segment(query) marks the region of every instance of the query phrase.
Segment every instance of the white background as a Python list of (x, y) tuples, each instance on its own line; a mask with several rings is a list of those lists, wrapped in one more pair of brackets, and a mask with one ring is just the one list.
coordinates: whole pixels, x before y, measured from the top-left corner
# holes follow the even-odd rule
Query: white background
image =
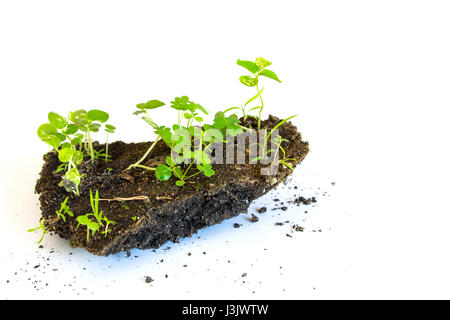
[[(0, 97), (1, 119), (0, 298), (276, 298), (450, 298), (450, 257), (449, 164), (450, 6), (448, 1), (50, 1), (19, 1), (0, 1)], [(268, 204), (269, 211), (255, 224), (249, 223), (244, 215), (202, 231), (194, 237), (166, 245), (155, 252), (133, 250), (130, 257), (120, 254), (106, 258), (91, 256), (81, 249), (73, 249), (56, 236), (46, 238), (42, 250), (35, 243), (39, 236), (24, 231), (37, 224), (40, 213), (34, 187), (47, 147), (36, 137), (36, 130), (51, 110), (64, 114), (75, 108), (99, 108), (107, 110), (118, 129), (114, 139), (128, 141), (143, 141), (153, 139), (145, 122), (131, 114), (136, 104), (154, 98), (168, 102), (175, 96), (186, 95), (213, 111), (245, 102), (254, 92), (239, 83), (238, 77), (246, 71), (235, 64), (237, 58), (252, 60), (260, 55), (272, 61), (272, 68), (283, 81), (282, 85), (267, 79), (264, 92), (266, 111), (282, 117), (299, 114), (295, 121), (312, 150), (289, 184), (300, 187), (297, 193), (284, 187), (253, 204), (249, 212)], [(316, 207), (289, 207), (288, 212), (271, 211), (273, 198), (290, 199), (301, 191), (304, 196), (317, 195), (319, 200)], [(305, 233), (294, 233), (287, 237), (293, 222), (305, 227)], [(161, 121), (173, 119), (174, 114), (160, 113), (155, 117)], [(285, 220), (292, 222), (277, 228), (273, 223)], [(156, 280), (150, 284), (143, 282), (144, 275)], [(232, 228), (235, 221), (244, 225), (238, 229)]]

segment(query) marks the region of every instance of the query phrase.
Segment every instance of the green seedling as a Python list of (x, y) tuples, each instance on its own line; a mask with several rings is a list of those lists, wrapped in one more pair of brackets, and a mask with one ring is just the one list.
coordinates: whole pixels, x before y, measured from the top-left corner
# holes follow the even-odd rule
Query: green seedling
[(130, 165), (125, 171), (129, 170), (133, 168), (142, 168), (148, 170), (156, 170), (155, 168), (151, 168), (140, 164), (147, 158), (147, 157), (154, 148), (161, 138), (162, 135), (166, 135), (167, 129), (165, 131), (163, 127), (159, 127), (153, 120), (148, 113), (148, 110), (151, 110), (162, 107), (166, 104), (158, 100), (150, 100), (149, 102), (137, 104), (136, 107), (139, 109), (132, 114), (137, 115), (142, 115), (142, 119), (148, 123), (154, 130), (157, 135), (156, 139), (153, 143), (139, 160), (135, 163)]
[(105, 217), (103, 215), (103, 211), (99, 210), (99, 195), (98, 190), (96, 190), (95, 197), (95, 199), (93, 195), (92, 190), (90, 190), (90, 201), (92, 210), (92, 214), (96, 219), (99, 224), (103, 226), (103, 222), (105, 219)]
[(42, 233), (40, 240), (36, 243), (40, 244), (42, 241), (46, 233), (47, 235), (48, 233), (48, 232), (45, 227), (45, 219), (41, 219), (40, 221), (40, 225), (36, 228), (27, 230), (27, 232), (34, 232), (41, 229)]
[(275, 151), (271, 150), (269, 151), (275, 153), (275, 158), (277, 154), (281, 149), (282, 154), (282, 158), (279, 161), (280, 164), (283, 165), (292, 170), (294, 169), (292, 163), (293, 162), (298, 162), (297, 159), (293, 158), (288, 158), (284, 149), (282, 146), (282, 143), (285, 142), (289, 142), (289, 140), (285, 139), (280, 136), (278, 136), (278, 141), (275, 142), (276, 146), (277, 144), (277, 148)]
[(77, 219), (78, 223), (77, 228), (81, 225), (82, 225), (86, 226), (87, 230), (87, 242), (91, 241), (90, 240), (90, 235), (91, 233), (93, 237), (97, 231), (98, 231), (100, 227), (98, 223), (94, 221), (90, 220), (89, 216), (92, 214), (85, 214), (87, 215), (78, 216)]
[(253, 101), (259, 98), (261, 105), (252, 108), (247, 112), (258, 110), (258, 130), (260, 129), (261, 123), (261, 114), (264, 107), (264, 103), (261, 94), (263, 91), (263, 87), (260, 91), (259, 86), (259, 77), (262, 76), (269, 78), (276, 81), (281, 82), (276, 74), (272, 71), (265, 68), (272, 64), (271, 62), (260, 57), (255, 60), (255, 62), (237, 59), (237, 64), (243, 67), (249, 71), (253, 74), (253, 76), (245, 75), (241, 76), (239, 79), (242, 84), (249, 87), (256, 87), (257, 93), (245, 103), (243, 112), (245, 117), (245, 107)]
[[(278, 148), (275, 150), (272, 149), (268, 150), (268, 146), (269, 140), (273, 133), (282, 125), (288, 121), (297, 116), (295, 115), (285, 119), (281, 121), (268, 132), (267, 128), (265, 128), (265, 132), (263, 142), (256, 143), (251, 145), (258, 145), (260, 148), (260, 155), (250, 161), (253, 162), (261, 161), (267, 158), (270, 153), (274, 153), (275, 157), (281, 147), (284, 157), (282, 161), (284, 165), (289, 166), (289, 162), (296, 159), (289, 159), (285, 158), (285, 152), (282, 148), (281, 143), (287, 141), (287, 140), (278, 135), (278, 141), (274, 141)], [(292, 168), (292, 166), (289, 167)]]
[(67, 204), (69, 197), (66, 197), (64, 201), (61, 204), (60, 209), (56, 211), (57, 216), (60, 218), (65, 222), (66, 222), (66, 215), (73, 217), (74, 215), (70, 208)]
[(49, 123), (42, 124), (38, 129), (37, 133), (40, 139), (48, 144), (58, 153), (58, 157), (62, 164), (58, 166), (56, 172), (67, 171), (63, 178), (61, 185), (65, 187), (68, 192), (72, 191), (79, 196), (78, 188), (81, 178), (76, 168), (83, 161), (82, 140), (84, 135), (77, 133), (78, 128), (75, 124), (71, 123), (65, 118), (54, 112), (49, 112), (48, 117)]
[[(112, 224), (116, 224), (116, 222), (110, 220), (105, 216), (103, 215), (103, 211), (99, 210), (99, 194), (97, 189), (94, 197), (91, 189), (90, 191), (90, 200), (92, 212), (81, 216), (77, 216), (78, 225), (76, 226), (82, 225), (86, 226), (87, 230), (87, 240), (89, 243), (90, 235), (94, 236), (96, 232), (100, 230), (101, 227), (105, 227), (105, 230), (100, 232), (106, 237), (109, 232), (109, 226)], [(96, 221), (92, 221), (89, 217), (94, 217)]]
[(111, 158), (104, 149), (96, 150), (95, 149), (93, 150), (94, 154), (94, 159), (97, 159), (104, 158), (105, 160), (106, 163), (108, 159)]
[(109, 124), (106, 124), (104, 129), (106, 133), (106, 149), (105, 154), (106, 152), (105, 161), (106, 163), (108, 160), (109, 155), (108, 154), (109, 138), (109, 134), (115, 133), (116, 128), (113, 126)]
[[(138, 110), (133, 114), (138, 115), (143, 115), (142, 119), (146, 121), (153, 129), (157, 137), (155, 141), (141, 158), (135, 163), (129, 166), (127, 170), (134, 168), (139, 168), (154, 171), (157, 179), (161, 181), (166, 181), (173, 175), (178, 178), (176, 185), (180, 186), (184, 185), (186, 180), (202, 172), (206, 175), (210, 176), (215, 173), (210, 164), (209, 157), (206, 152), (209, 145), (204, 143), (202, 149), (192, 151), (192, 136), (199, 137), (203, 144), (205, 140), (205, 133), (199, 126), (203, 121), (201, 114), (207, 115), (208, 111), (202, 106), (192, 101), (186, 96), (177, 97), (171, 102), (170, 107), (178, 112), (177, 122), (170, 127), (162, 126), (157, 125), (148, 113), (149, 110), (159, 108), (166, 104), (158, 100), (153, 100), (137, 105)], [(163, 140), (166, 145), (171, 149), (171, 155), (166, 157), (166, 163), (158, 165), (155, 169), (141, 164), (147, 157), (156, 144), (159, 140)], [(194, 163), (193, 161), (184, 171), (180, 165), (190, 159), (197, 161), (197, 166), (198, 172), (194, 173), (189, 173)], [(174, 157), (172, 155), (182, 152), (182, 154)]]
[(92, 138), (91, 136), (92, 132), (98, 132), (102, 124), (107, 122), (109, 118), (109, 114), (106, 112), (97, 109), (93, 109), (88, 111), (82, 109), (69, 113), (69, 120), (81, 131), (85, 133), (84, 139), (85, 137), (84, 143), (85, 149), (90, 156), (93, 167), (95, 163), (95, 155)]
[(103, 217), (103, 221), (104, 220), (106, 224), (105, 229), (105, 230), (100, 232), (106, 237), (108, 235), (109, 229), (109, 225), (114, 224), (116, 224), (116, 222), (110, 220), (105, 217)]

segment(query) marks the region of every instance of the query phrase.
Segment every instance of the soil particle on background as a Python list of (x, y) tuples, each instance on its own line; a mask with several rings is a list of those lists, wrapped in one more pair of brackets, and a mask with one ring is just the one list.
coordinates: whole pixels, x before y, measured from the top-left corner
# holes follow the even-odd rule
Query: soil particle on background
[(265, 207), (262, 207), (256, 211), (261, 214), (267, 212), (267, 208)]

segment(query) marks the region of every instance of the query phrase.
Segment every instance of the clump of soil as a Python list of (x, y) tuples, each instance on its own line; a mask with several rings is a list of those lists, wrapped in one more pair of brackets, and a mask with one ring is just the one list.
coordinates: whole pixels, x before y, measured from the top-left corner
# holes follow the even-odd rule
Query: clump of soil
[[(44, 157), (44, 164), (35, 188), (39, 195), (43, 219), (54, 221), (61, 202), (69, 195), (68, 203), (75, 216), (64, 222), (60, 220), (51, 226), (51, 231), (70, 241), (72, 247), (83, 247), (95, 255), (107, 255), (136, 248), (144, 249), (157, 248), (168, 241), (190, 236), (201, 228), (213, 225), (247, 211), (251, 201), (263, 195), (284, 181), (293, 171), (281, 165), (276, 175), (261, 175), (261, 169), (266, 166), (259, 164), (214, 164), (216, 174), (208, 179), (202, 175), (197, 175), (182, 187), (176, 186), (173, 178), (168, 181), (158, 181), (152, 172), (140, 169), (133, 169), (124, 173), (123, 171), (143, 155), (152, 142), (134, 143), (119, 142), (111, 143), (109, 148), (112, 159), (106, 163), (102, 160), (97, 160), (94, 168), (87, 159), (78, 169), (84, 177), (80, 186), (80, 196), (70, 195), (63, 188), (59, 186), (63, 173), (55, 173), (60, 161), (55, 153), (47, 153)], [(108, 219), (116, 222), (106, 237), (98, 233), (87, 242), (85, 226), (77, 227), (76, 216), (91, 212), (89, 190), (98, 190), (101, 199), (128, 198), (139, 197), (140, 200), (124, 201), (100, 200), (100, 208)], [(281, 136), (289, 141), (283, 145), (287, 157), (298, 159), (296, 165), (302, 161), (309, 151), (308, 143), (303, 141), (295, 126), (289, 122), (282, 125), (279, 129)], [(165, 155), (170, 154), (170, 150), (161, 140), (143, 164), (152, 167), (164, 162)], [(271, 116), (262, 123), (262, 127), (273, 128), (281, 119)], [(256, 123), (252, 118), (246, 121), (250, 126), (255, 127)], [(104, 145), (95, 144), (97, 150), (104, 149)]]

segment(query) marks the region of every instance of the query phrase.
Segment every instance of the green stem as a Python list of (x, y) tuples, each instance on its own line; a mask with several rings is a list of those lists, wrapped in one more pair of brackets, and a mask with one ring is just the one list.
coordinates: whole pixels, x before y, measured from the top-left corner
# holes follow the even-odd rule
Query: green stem
[(158, 141), (159, 141), (161, 136), (159, 134), (158, 137), (156, 139), (146, 152), (141, 158), (140, 160), (139, 160), (135, 163), (131, 165), (126, 169), (123, 171), (127, 171), (134, 167), (139, 167), (143, 168), (145, 166), (140, 165), (146, 158), (156, 145)]
[(195, 160), (193, 160), (189, 166), (185, 171), (183, 174), (182, 180), (186, 179), (186, 175), (188, 171), (189, 171), (193, 164), (194, 164)]
[[(257, 91), (259, 95), (261, 103), (261, 107), (259, 111), (258, 120), (258, 130), (260, 129), (261, 119), (261, 114), (263, 110), (264, 106), (263, 100), (259, 90), (259, 87), (257, 83), (256, 85)], [(256, 78), (257, 80), (259, 76), (259, 75), (259, 72)]]
[(139, 165), (134, 165), (133, 167), (143, 168), (144, 169), (154, 171), (157, 169), (155, 168), (154, 168), (143, 165), (137, 164)]
[(184, 178), (183, 180), (185, 180), (190, 179), (190, 178), (195, 176), (201, 173), (201, 171), (199, 171), (189, 176)]
[(90, 134), (90, 130), (88, 128), (87, 130), (87, 136), (89, 148), (90, 151), (89, 152), (91, 156), (92, 165), (94, 166), (94, 163), (95, 159), (93, 146)]
[(107, 131), (106, 138), (106, 149), (105, 154), (106, 152), (105, 163), (109, 162), (108, 161), (108, 142), (109, 134)]

